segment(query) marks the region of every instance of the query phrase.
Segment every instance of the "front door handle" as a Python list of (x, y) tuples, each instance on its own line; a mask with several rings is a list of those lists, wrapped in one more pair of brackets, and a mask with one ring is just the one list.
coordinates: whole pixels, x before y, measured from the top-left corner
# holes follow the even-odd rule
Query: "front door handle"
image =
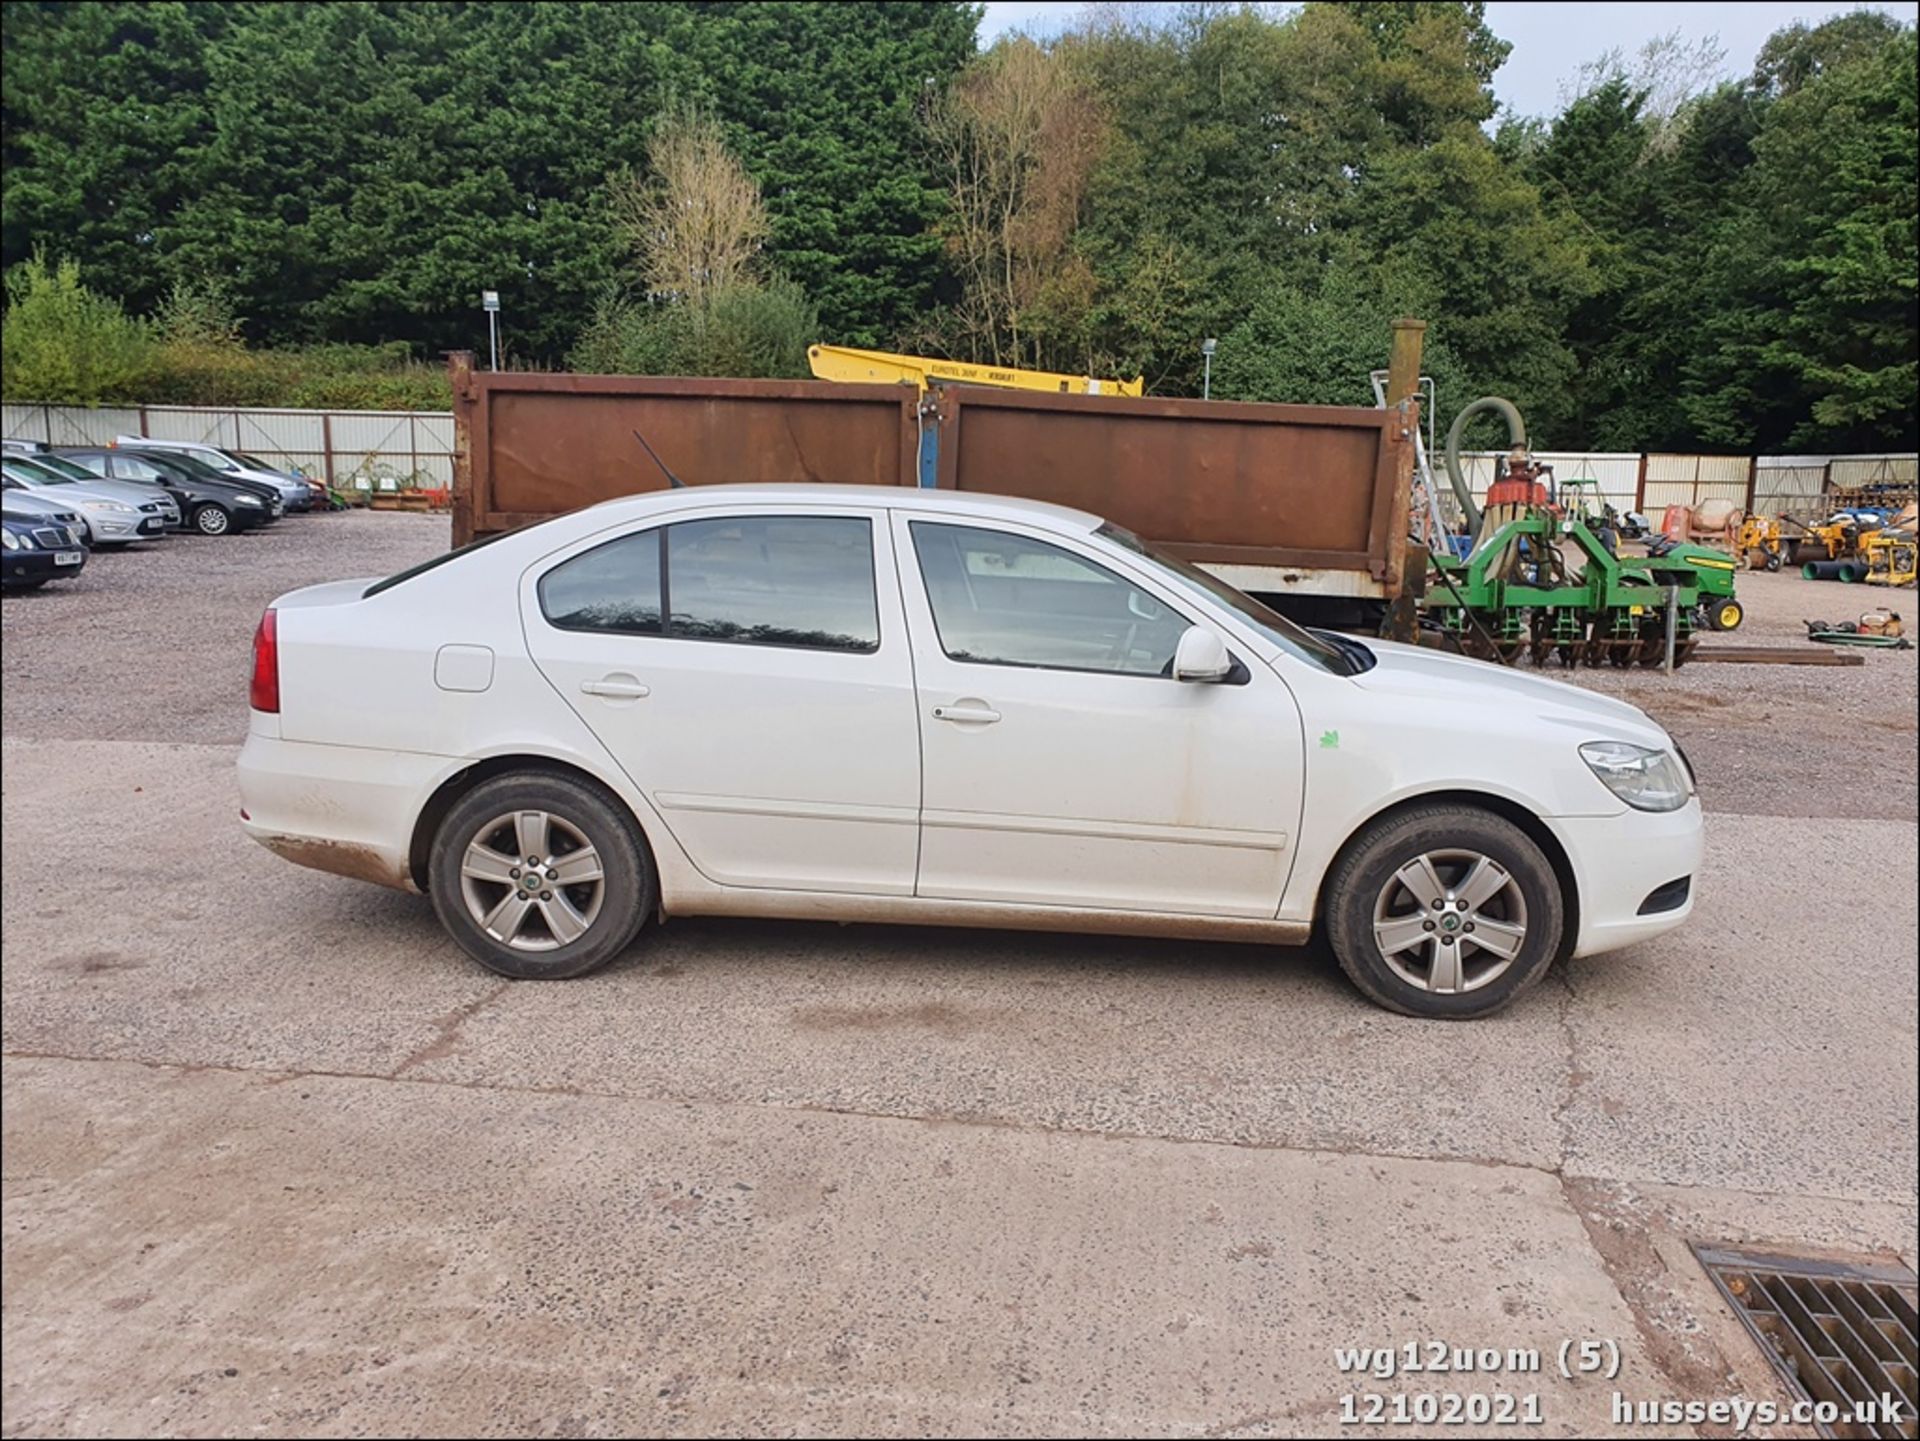
[(583, 681), (579, 687), (582, 693), (595, 696), (620, 699), (633, 699), (644, 698), (650, 694), (650, 688), (630, 675), (614, 674), (598, 680)]
[(997, 722), (1001, 719), (1000, 713), (983, 703), (975, 700), (950, 705), (933, 707), (932, 715), (935, 719), (962, 724), (989, 724)]

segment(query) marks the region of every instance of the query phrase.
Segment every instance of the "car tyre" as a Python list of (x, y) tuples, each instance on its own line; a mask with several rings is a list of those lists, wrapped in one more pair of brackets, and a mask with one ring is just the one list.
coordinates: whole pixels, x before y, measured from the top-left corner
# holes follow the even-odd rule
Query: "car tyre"
[(209, 536), (219, 536), (227, 534), (232, 529), (232, 518), (224, 508), (215, 503), (204, 503), (194, 508), (190, 517), (190, 523), (198, 533)]
[(1378, 820), (1347, 845), (1329, 875), (1322, 908), (1327, 937), (1344, 973), (1365, 996), (1389, 1010), (1426, 1019), (1475, 1019), (1502, 1010), (1544, 975), (1562, 946), (1566, 906), (1557, 874), (1539, 846), (1510, 821), (1469, 805), (1433, 803)]
[(488, 969), (513, 979), (568, 979), (592, 972), (624, 950), (657, 906), (657, 880), (651, 859), (630, 817), (613, 797), (597, 787), (555, 773), (523, 772), (498, 777), (478, 785), (453, 806), (436, 831), (429, 858), (429, 891), (438, 916), (459, 945)]

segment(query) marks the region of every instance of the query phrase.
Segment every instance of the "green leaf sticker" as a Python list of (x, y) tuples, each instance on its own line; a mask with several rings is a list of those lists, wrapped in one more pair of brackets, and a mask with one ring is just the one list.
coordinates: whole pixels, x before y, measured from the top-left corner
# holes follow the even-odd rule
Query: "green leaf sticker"
[(1320, 737), (1319, 744), (1322, 749), (1337, 750), (1340, 744), (1339, 734), (1337, 730), (1326, 730)]

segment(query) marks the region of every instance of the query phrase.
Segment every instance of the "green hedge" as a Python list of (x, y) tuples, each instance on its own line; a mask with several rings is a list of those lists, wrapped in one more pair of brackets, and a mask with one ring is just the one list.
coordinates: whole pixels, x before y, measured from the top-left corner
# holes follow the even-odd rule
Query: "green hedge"
[(7, 275), (5, 316), (0, 321), (0, 393), (10, 402), (80, 405), (137, 404), (387, 410), (445, 410), (451, 407), (450, 385), (441, 366), (416, 360), (404, 342), (378, 346), (326, 345), (290, 350), (251, 350), (238, 340), (232, 323), (184, 318), (178, 303), (154, 321), (127, 315), (118, 302), (88, 290), (71, 260), (52, 264), (37, 255)]

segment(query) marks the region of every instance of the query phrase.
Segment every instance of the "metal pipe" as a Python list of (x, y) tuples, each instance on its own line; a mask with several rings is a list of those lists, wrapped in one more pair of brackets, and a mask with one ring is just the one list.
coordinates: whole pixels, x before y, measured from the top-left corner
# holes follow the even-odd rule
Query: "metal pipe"
[(1667, 603), (1665, 621), (1665, 644), (1663, 670), (1670, 675), (1675, 667), (1677, 632), (1677, 614), (1679, 590), (1678, 586), (1668, 585), (1667, 590)]

